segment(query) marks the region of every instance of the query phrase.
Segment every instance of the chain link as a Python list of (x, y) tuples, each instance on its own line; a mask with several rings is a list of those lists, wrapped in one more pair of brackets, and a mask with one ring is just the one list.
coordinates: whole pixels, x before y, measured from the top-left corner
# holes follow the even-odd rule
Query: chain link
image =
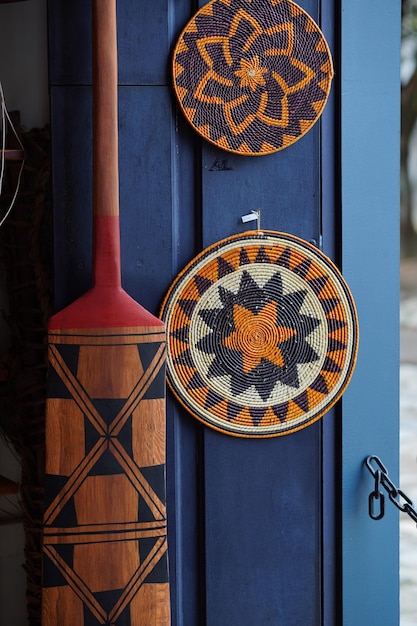
[[(386, 490), (390, 501), (402, 512), (407, 513), (417, 524), (417, 511), (412, 501), (401, 489), (397, 488), (388, 475), (388, 471), (380, 459), (374, 455), (370, 455), (365, 461), (366, 466), (375, 480), (375, 487), (369, 496), (369, 514), (372, 519), (376, 520), (380, 519), (384, 516), (385, 508), (385, 498), (381, 488), (382, 487)], [(377, 466), (376, 470), (371, 463), (373, 463)]]

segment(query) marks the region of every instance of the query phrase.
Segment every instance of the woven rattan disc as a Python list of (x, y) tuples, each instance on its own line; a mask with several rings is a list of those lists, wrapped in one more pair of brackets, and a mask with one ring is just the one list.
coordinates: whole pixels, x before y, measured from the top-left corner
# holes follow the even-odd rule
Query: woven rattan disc
[(250, 231), (216, 243), (202, 252), (183, 270), (170, 287), (162, 307), (161, 316), (166, 323), (168, 352), (167, 365), (168, 382), (175, 395), (192, 414), (207, 425), (228, 434), (245, 437), (268, 437), (282, 435), (304, 428), (322, 416), (339, 398), (349, 381), (355, 364), (358, 340), (358, 330), (355, 306), (349, 289), (340, 273), (331, 260), (311, 245), (291, 235), (268, 231)]
[(211, 0), (198, 11), (183, 31), (175, 47), (173, 59), (173, 78), (176, 95), (185, 116), (197, 132), (210, 142), (227, 151), (248, 155), (262, 155), (283, 149), (295, 142), (308, 131), (321, 115), (329, 94), (333, 73), (332, 59), (326, 40), (314, 20), (296, 4), (288, 0)]

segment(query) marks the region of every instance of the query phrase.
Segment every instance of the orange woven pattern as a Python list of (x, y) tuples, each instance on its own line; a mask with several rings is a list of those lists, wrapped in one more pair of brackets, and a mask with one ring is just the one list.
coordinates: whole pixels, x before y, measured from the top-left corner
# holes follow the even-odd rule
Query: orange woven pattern
[(255, 231), (225, 239), (206, 249), (191, 262), (176, 279), (170, 288), (163, 304), (161, 314), (167, 326), (168, 358), (167, 362), (168, 382), (175, 395), (192, 414), (207, 425), (228, 434), (247, 437), (268, 437), (286, 434), (303, 428), (320, 418), (339, 398), (349, 381), (356, 361), (358, 334), (356, 310), (349, 289), (339, 271), (327, 257), (311, 245), (291, 235), (267, 231)]
[(278, 151), (292, 144), (306, 133), (321, 115), (330, 91), (333, 69), (329, 48), (317, 24), (295, 3), (285, 0), (212, 0), (200, 9), (181, 34), (174, 51), (173, 67), (174, 85), (177, 97), (184, 114), (196, 131), (209, 141), (227, 151), (249, 155), (259, 155)]

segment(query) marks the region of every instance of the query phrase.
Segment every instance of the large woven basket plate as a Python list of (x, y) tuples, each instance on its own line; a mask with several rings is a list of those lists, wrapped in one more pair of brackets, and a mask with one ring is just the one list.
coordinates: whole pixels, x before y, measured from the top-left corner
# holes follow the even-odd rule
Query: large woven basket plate
[(227, 434), (244, 437), (269, 437), (287, 434), (302, 429), (318, 419), (338, 400), (349, 381), (355, 365), (358, 341), (358, 328), (355, 306), (349, 289), (340, 273), (331, 260), (313, 246), (291, 235), (269, 231), (250, 231), (215, 243), (192, 260), (173, 282), (162, 305), (161, 316), (166, 323), (168, 352), (167, 366), (168, 382), (173, 392), (190, 413), (207, 425)]
[(211, 0), (198, 11), (181, 34), (175, 48), (173, 58), (173, 76), (175, 92), (183, 112), (196, 131), (209, 141), (227, 151), (248, 155), (262, 155), (283, 149), (295, 142), (308, 131), (321, 115), (329, 94), (333, 73), (332, 59), (326, 40), (314, 20), (296, 4), (287, 0)]

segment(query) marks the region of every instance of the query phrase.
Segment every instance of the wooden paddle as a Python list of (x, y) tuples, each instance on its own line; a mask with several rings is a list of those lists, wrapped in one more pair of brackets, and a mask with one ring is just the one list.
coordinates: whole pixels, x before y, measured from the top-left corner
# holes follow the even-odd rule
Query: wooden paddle
[(46, 490), (43, 541), (44, 567), (42, 626), (75, 626), (103, 624), (138, 626), (168, 626), (170, 622), (165, 493), (165, 333), (163, 324), (133, 300), (121, 287), (118, 178), (117, 73), (116, 0), (93, 0), (93, 288), (51, 319), (48, 332), (50, 362), (46, 414)]

